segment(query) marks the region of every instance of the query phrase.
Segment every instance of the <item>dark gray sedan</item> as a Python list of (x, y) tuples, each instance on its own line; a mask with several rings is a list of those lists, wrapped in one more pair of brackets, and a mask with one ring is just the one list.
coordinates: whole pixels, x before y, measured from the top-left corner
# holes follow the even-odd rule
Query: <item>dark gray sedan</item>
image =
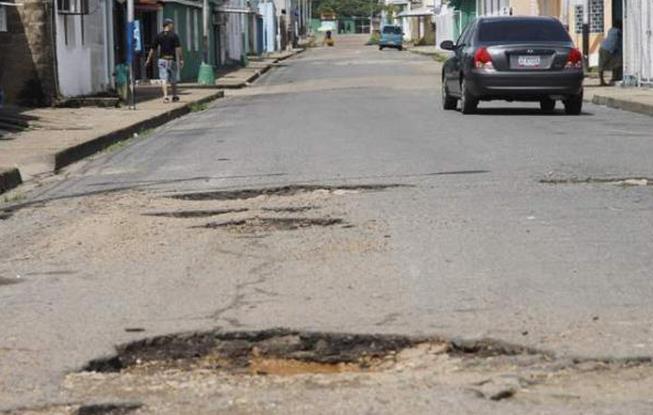
[(563, 102), (567, 114), (576, 115), (581, 113), (583, 100), (583, 58), (581, 52), (575, 48), (569, 34), (557, 19), (545, 17), (486, 17), (477, 19), (467, 26), (455, 44), (451, 41), (443, 41), (440, 48), (453, 51), (454, 55), (444, 63), (442, 78), (442, 93), (443, 107), (448, 110), (456, 109), (459, 99), (462, 113), (466, 114), (475, 112), (480, 101), (498, 100), (517, 101), (539, 101), (543, 112), (552, 112), (558, 100)]

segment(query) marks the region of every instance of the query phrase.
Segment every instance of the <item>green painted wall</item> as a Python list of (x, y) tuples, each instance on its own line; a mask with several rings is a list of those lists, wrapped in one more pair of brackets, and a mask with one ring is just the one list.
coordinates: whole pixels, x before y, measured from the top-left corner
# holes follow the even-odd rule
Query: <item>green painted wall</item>
[(310, 26), (311, 30), (313, 33), (317, 33), (318, 28), (321, 26), (321, 21), (320, 19), (312, 18), (310, 20)]
[[(184, 58), (184, 66), (181, 72), (180, 77), (182, 82), (196, 81), (199, 72), (199, 68), (202, 61), (202, 41), (203, 37), (202, 12), (201, 8), (197, 8), (175, 3), (164, 3), (163, 14), (164, 18), (169, 18), (176, 19), (175, 24), (175, 30), (179, 36), (182, 46)], [(197, 24), (195, 27), (195, 22), (193, 10), (197, 10)], [(195, 37), (194, 30), (197, 30), (197, 45), (194, 41)], [(188, 25), (188, 15), (190, 18), (190, 28)], [(189, 34), (191, 42), (188, 44)]]

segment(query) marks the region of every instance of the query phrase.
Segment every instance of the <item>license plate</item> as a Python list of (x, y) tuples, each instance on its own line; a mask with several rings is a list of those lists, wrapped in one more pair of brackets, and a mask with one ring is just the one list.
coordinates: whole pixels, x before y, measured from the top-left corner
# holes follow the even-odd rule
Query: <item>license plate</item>
[(518, 59), (518, 65), (522, 67), (536, 67), (540, 66), (541, 62), (541, 57), (539, 56), (519, 56)]

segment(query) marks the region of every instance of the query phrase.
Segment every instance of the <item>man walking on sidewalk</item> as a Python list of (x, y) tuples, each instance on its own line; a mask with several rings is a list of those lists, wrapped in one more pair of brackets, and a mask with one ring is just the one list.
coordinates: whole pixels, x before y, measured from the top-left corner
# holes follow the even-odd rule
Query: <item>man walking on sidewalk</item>
[(149, 65), (155, 53), (158, 51), (158, 65), (159, 77), (161, 81), (163, 94), (163, 99), (165, 103), (170, 102), (167, 85), (169, 81), (171, 85), (172, 99), (173, 103), (179, 101), (177, 94), (177, 83), (179, 79), (179, 72), (184, 63), (181, 45), (178, 35), (174, 31), (174, 22), (171, 18), (166, 18), (163, 23), (163, 31), (157, 35), (146, 61), (146, 65)]

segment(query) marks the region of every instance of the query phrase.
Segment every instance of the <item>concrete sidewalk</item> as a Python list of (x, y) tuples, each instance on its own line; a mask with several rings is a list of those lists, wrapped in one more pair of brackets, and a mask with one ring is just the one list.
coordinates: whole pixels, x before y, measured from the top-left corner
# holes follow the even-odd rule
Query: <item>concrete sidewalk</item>
[(181, 101), (177, 103), (163, 103), (157, 93), (158, 86), (140, 87), (137, 93), (153, 95), (157, 97), (138, 103), (135, 111), (125, 108), (100, 108), (94, 107), (72, 108), (42, 108), (25, 110), (15, 115), (30, 120), (28, 128), (22, 131), (5, 134), (0, 141), (0, 193), (17, 186), (21, 181), (49, 174), (120, 141), (130, 138), (142, 131), (159, 126), (170, 120), (190, 112), (195, 107), (224, 96), (224, 91), (213, 89), (181, 89), (180, 94)]
[(649, 88), (626, 88), (617, 86), (609, 87), (603, 87), (591, 84), (586, 86), (585, 91), (585, 100), (593, 103), (627, 111), (653, 116), (653, 89)]

